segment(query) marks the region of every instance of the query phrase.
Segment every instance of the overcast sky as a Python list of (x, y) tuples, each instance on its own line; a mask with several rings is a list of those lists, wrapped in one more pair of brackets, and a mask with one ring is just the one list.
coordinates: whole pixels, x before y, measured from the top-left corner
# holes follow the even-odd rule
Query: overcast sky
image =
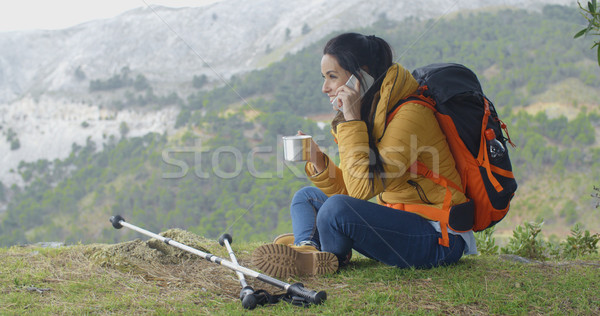
[(153, 4), (173, 7), (200, 6), (223, 0), (2, 0), (0, 3), (0, 32), (19, 30), (42, 29), (61, 29), (76, 25), (80, 23), (92, 20), (108, 18), (113, 17), (133, 8), (142, 7)]

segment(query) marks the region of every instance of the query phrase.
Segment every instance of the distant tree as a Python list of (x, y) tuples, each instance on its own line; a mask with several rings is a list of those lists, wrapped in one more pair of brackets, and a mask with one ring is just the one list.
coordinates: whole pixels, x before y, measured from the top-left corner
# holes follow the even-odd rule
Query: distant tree
[(121, 74), (123, 78), (123, 79), (127, 79), (128, 77), (131, 73), (131, 71), (129, 67), (127, 66), (125, 66), (121, 68)]
[(142, 106), (146, 105), (150, 103), (154, 103), (157, 101), (157, 97), (154, 93), (152, 88), (149, 88), (146, 92), (145, 96), (143, 98), (142, 96), (138, 97), (139, 101), (138, 100), (139, 105), (143, 105)]
[(91, 80), (90, 83), (89, 90), (92, 92), (97, 91), (110, 90), (114, 90), (130, 86), (133, 82), (128, 76), (128, 71), (122, 71), (122, 74), (120, 75), (115, 74), (110, 78), (104, 81), (99, 79), (95, 80)]
[(7, 132), (7, 136), (6, 137), (7, 141), (11, 144), (10, 149), (13, 150), (18, 150), (20, 147), (20, 142), (18, 138), (18, 136), (10, 127)]
[(16, 132), (13, 131), (10, 127), (6, 133), (6, 139), (9, 143), (10, 142), (14, 139), (18, 137), (17, 136)]
[(10, 149), (14, 151), (14, 150), (18, 150), (20, 147), (20, 143), (19, 139), (15, 139), (11, 141), (11, 145)]
[(124, 96), (126, 104), (131, 105), (132, 105), (136, 104), (136, 98), (135, 94), (131, 91), (129, 91), (129, 90), (125, 92)]
[(198, 89), (201, 88), (207, 83), (208, 79), (206, 75), (204, 74), (203, 74), (199, 76), (195, 75), (193, 78), (192, 83), (193, 87)]
[(123, 139), (124, 138), (125, 138), (129, 131), (129, 128), (126, 122), (121, 122), (119, 129), (120, 133)]
[(311, 31), (311, 29), (309, 25), (305, 23), (302, 28), (302, 35), (306, 35), (307, 34)]
[(138, 91), (146, 90), (146, 89), (150, 88), (150, 85), (147, 79), (144, 75), (140, 74), (138, 74), (133, 84), (134, 89)]
[(287, 41), (291, 38), (290, 34), (291, 36), (291, 30), (288, 28), (286, 28), (285, 33), (285, 40)]
[(160, 97), (158, 101), (159, 104), (162, 105), (169, 105), (176, 104), (181, 101), (180, 97), (179, 96), (176, 92), (171, 92), (169, 95)]
[(0, 202), (5, 202), (6, 200), (6, 195), (5, 191), (6, 191), (4, 184), (0, 181)]
[[(600, 7), (597, 6), (597, 0), (593, 0), (587, 2), (587, 8), (585, 8), (578, 2), (582, 14), (588, 22), (588, 26), (577, 33), (573, 38), (578, 38), (584, 35), (593, 35), (600, 36)], [(597, 47), (597, 56), (599, 67), (600, 65), (600, 40), (596, 40), (591, 48)]]
[(86, 79), (86, 75), (81, 68), (81, 66), (77, 66), (79, 67), (75, 70), (75, 73), (74, 73), (77, 80), (81, 81)]

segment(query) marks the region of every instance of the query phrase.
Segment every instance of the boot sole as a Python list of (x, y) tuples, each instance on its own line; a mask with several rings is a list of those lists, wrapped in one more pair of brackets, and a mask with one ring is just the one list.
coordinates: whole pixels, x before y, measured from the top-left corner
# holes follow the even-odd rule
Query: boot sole
[(312, 276), (326, 274), (335, 272), (338, 268), (338, 259), (333, 253), (323, 252), (299, 252), (288, 246), (280, 244), (267, 244), (257, 248), (253, 253), (252, 258), (253, 263), (265, 274), (280, 278), (284, 278), (293, 275), (299, 276), (302, 275)]

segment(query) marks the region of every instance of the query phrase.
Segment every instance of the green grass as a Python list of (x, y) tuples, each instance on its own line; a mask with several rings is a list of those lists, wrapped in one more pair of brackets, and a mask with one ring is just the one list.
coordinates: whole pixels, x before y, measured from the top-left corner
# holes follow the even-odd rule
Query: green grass
[[(312, 278), (298, 278), (282, 280), (289, 283), (302, 282), (309, 289), (327, 291), (328, 299), (324, 304), (305, 309), (285, 303), (257, 307), (259, 313), (271, 315), (292, 314), (386, 314), (500, 314), (586, 315), (600, 314), (600, 257), (598, 254), (572, 261), (525, 264), (511, 261), (499, 256), (470, 256), (451, 266), (427, 270), (401, 269), (390, 267), (356, 255), (350, 266), (336, 274)], [(79, 245), (54, 249), (46, 249), (34, 247), (16, 247), (0, 249), (0, 314), (206, 314), (229, 315), (246, 313), (239, 300), (239, 284), (233, 271), (201, 259), (183, 261), (178, 264), (165, 265), (148, 262), (146, 266), (122, 271), (88, 258), (89, 246)], [(241, 264), (253, 268), (249, 260), (251, 252), (258, 244), (233, 245)], [(278, 290), (256, 280), (248, 279), (255, 289), (263, 288), (272, 293)], [(208, 247), (209, 251), (221, 257), (228, 256), (216, 242)]]

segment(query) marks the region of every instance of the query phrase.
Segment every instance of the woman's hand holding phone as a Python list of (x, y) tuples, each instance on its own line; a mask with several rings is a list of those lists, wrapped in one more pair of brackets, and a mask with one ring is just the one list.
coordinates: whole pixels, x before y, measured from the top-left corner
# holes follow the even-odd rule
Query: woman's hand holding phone
[[(345, 85), (339, 87), (336, 92), (336, 97), (332, 103), (333, 109), (342, 111), (346, 120), (353, 120), (360, 119), (361, 100), (365, 93), (373, 83), (374, 79), (365, 71), (361, 69), (360, 72), (361, 78), (359, 82), (353, 74), (348, 80)], [(364, 85), (361, 85), (361, 81), (364, 81)]]
[(358, 91), (360, 91), (360, 82), (354, 78), (354, 86), (347, 86), (345, 85), (339, 88), (338, 89), (338, 103), (340, 103), (340, 109), (343, 113), (346, 121), (351, 120), (355, 120), (360, 119), (361, 99), (360, 95)]

